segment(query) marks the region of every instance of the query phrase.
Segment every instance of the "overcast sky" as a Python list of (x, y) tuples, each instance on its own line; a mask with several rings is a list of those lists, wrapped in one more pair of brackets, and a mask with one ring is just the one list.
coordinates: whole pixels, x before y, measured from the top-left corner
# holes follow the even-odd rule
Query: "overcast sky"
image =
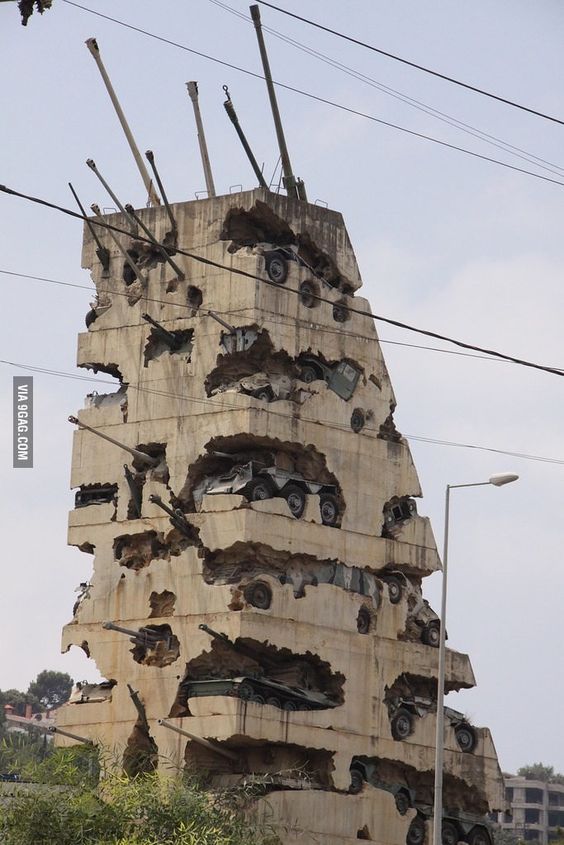
[[(295, 172), (305, 179), (310, 201), (323, 200), (344, 214), (373, 312), (524, 358), (563, 368), (563, 187), (491, 164), (283, 90), (278, 95)], [(252, 173), (223, 110), (222, 84), (228, 84), (242, 124), (269, 179), (276, 166), (277, 151), (264, 83), (91, 14), (63, 0), (54, 0), (52, 10), (21, 27), (15, 3), (0, 3), (0, 184), (73, 208), (67, 182), (72, 181), (85, 205), (112, 206), (84, 162), (92, 156), (121, 199), (142, 207), (145, 192), (84, 39), (94, 35), (141, 149), (153, 148), (171, 201), (190, 200), (205, 187), (185, 81), (198, 79), (217, 193), (255, 186)], [(430, 516), (441, 546), (445, 485), (486, 480), (494, 472), (515, 471), (522, 477), (516, 485), (453, 492), (448, 617), (449, 645), (470, 654), (479, 686), (446, 702), (491, 728), (504, 771), (539, 759), (564, 772), (562, 637), (562, 485), (564, 466), (411, 440), (424, 494), (419, 511)], [(91, 557), (66, 546), (72, 428), (66, 421), (96, 384), (35, 374), (35, 468), (12, 470), (11, 385), (20, 368), (0, 364), (0, 432), (2, 544), (0, 688), (25, 688), (43, 667), (67, 671), (76, 679), (97, 677), (95, 669), (78, 648), (60, 655), (60, 629), (71, 617), (75, 585), (91, 576)], [(563, 67), (564, 7), (559, 0), (475, 0), (471, 3), (363, 0), (280, 0), (285, 7), (453, 77), (564, 119)], [(564, 460), (562, 439), (563, 379), (519, 366), (382, 343), (398, 402), (396, 421), (402, 433)], [(564, 167), (564, 127), (472, 93), (321, 32), (263, 7), (263, 23), (386, 85), (547, 161)], [(0, 359), (74, 373), (76, 344), (91, 297), (88, 292), (1, 274)], [(278, 80), (385, 120), (556, 179), (564, 179), (441, 122), (267, 34), (273, 76)], [(118, 2), (83, 0), (87, 7), (257, 73), (261, 70), (253, 27), (210, 0)], [(81, 224), (61, 214), (0, 194), (0, 269), (88, 285), (90, 274), (80, 269)], [(441, 344), (378, 324), (382, 340), (437, 346)], [(438, 611), (440, 575), (425, 580), (424, 592)], [(237, 13), (249, 14), (245, 1), (228, 0)]]

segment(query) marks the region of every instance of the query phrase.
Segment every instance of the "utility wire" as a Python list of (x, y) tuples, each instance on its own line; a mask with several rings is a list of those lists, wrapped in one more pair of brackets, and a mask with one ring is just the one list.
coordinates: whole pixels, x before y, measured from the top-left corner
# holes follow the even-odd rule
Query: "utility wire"
[[(563, 175), (564, 168), (484, 131), (479, 129), (406, 94), (377, 81), (373, 78), (338, 61), (282, 33), (263, 24), (263, 30), (284, 42), (355, 79), (364, 83), (454, 128), (545, 170), (559, 176)], [(208, 0), (214, 5), (246, 22), (251, 21), (249, 16), (218, 0)]]
[[(385, 344), (414, 349), (430, 351), (454, 356), (477, 359), (489, 363), (513, 363), (481, 354), (471, 353), (437, 347), (382, 338), (343, 329), (335, 329), (319, 325), (311, 319), (299, 318), (292, 320), (283, 320), (277, 312), (262, 308), (262, 312), (270, 314), (272, 318), (262, 318), (262, 322), (278, 325), (295, 326), (296, 323), (314, 329), (316, 334), (324, 333), (348, 337), (371, 342), (375, 340), (380, 344)], [(108, 288), (98, 288), (30, 274), (0, 269), (0, 275), (10, 276), (84, 290), (93, 295), (105, 294), (127, 298), (130, 294), (126, 292), (118, 291)], [(209, 316), (209, 308), (143, 296), (143, 302), (166, 305), (201, 312), (201, 316)], [(233, 317), (241, 317), (245, 309), (234, 310), (213, 308), (214, 313), (220, 316)]]
[(421, 71), (502, 103), (558, 124), (564, 126), (564, 121), (560, 119), (519, 103), (500, 96), (429, 68), (421, 65), (352, 37), (282, 8), (264, 0), (256, 0), (261, 4), (309, 25), (322, 30), (345, 40)]
[[(564, 465), (564, 459), (560, 459), (478, 445), (445, 440), (415, 435), (401, 435), (406, 439), (428, 444), (477, 450), (491, 452), (530, 461), (558, 465)], [(218, 397), (202, 398), (169, 392), (143, 386), (139, 384), (123, 383), (123, 387), (134, 389), (141, 392), (203, 404), (209, 407), (222, 407), (232, 409), (240, 409), (242, 405), (223, 401), (216, 401)], [(0, 364), (6, 365), (33, 372), (72, 380), (87, 381), (94, 384), (108, 384), (115, 387), (116, 383), (107, 379), (99, 379), (95, 378), (8, 360), (0, 359)], [(318, 418), (300, 417), (301, 421), (326, 425), (339, 430), (350, 430), (350, 426)], [(362, 431), (378, 432), (376, 428), (366, 425)], [(268, 412), (288, 419), (287, 415), (276, 412), (269, 408)]]
[[(344, 112), (358, 116), (384, 126), (397, 130), (414, 137), (434, 143), (446, 148), (461, 152), (472, 157), (548, 182), (564, 186), (564, 182), (540, 174), (476, 152), (468, 149), (410, 129), (322, 97), (281, 82), (273, 81), (278, 87), (330, 106)], [(254, 72), (176, 42), (84, 6), (71, 0), (61, 0), (67, 4), (164, 43), (245, 74), (254, 78), (264, 80), (264, 76)]]
[[(345, 308), (350, 313), (366, 317), (372, 320), (379, 321), (412, 332), (437, 339), (471, 351), (481, 353), (530, 368), (550, 373), (561, 377), (564, 376), (564, 370), (532, 362), (446, 336), (439, 333), (424, 329), (390, 318), (375, 314), (369, 311), (346, 304)], [(105, 229), (117, 232), (131, 238), (131, 231), (104, 222), (95, 217), (90, 217), (39, 198), (24, 194), (0, 184), (0, 191), (53, 209), (77, 219), (86, 220)], [(200, 263), (209, 266), (242, 276), (280, 290), (280, 285), (270, 280), (237, 268), (228, 266), (177, 247), (176, 252)], [(334, 306), (335, 302), (313, 293), (309, 295), (318, 301)], [(292, 294), (299, 296), (301, 290), (288, 287), (283, 289)], [(150, 239), (138, 235), (136, 239), (152, 244)]]

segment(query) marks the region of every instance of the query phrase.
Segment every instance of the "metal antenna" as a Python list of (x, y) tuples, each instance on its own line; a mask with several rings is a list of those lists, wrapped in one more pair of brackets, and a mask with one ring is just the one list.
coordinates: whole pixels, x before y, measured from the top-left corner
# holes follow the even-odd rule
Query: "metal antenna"
[(97, 246), (96, 253), (102, 265), (103, 271), (103, 276), (107, 277), (109, 274), (110, 254), (108, 249), (104, 247), (95, 231), (94, 227), (88, 218), (85, 210), (72, 184), (69, 181), (68, 185), (84, 218), (91, 235)]
[(158, 241), (150, 230), (146, 226), (129, 203), (125, 207), (128, 214), (136, 221), (152, 243), (157, 248), (164, 258), (170, 265), (178, 277), (180, 281), (185, 281), (185, 274), (173, 260), (163, 245)]
[(260, 186), (268, 189), (268, 186), (260, 169), (244, 133), (241, 127), (231, 99), (227, 85), (223, 85), (223, 90), (226, 96), (226, 99), (223, 104), (226, 112), (234, 126), (243, 147), (257, 178)]
[(176, 243), (178, 230), (176, 222), (171, 210), (170, 205), (168, 201), (167, 196), (154, 160), (154, 156), (153, 151), (149, 150), (144, 154), (149, 162), (157, 183), (171, 223), (174, 239)]
[(198, 86), (196, 81), (191, 81), (186, 83), (189, 95), (192, 101), (193, 105), (198, 137), (207, 190), (209, 197), (215, 197), (216, 193), (208, 154), (203, 125), (199, 107), (198, 94)]
[(155, 191), (150, 178), (128, 124), (118, 99), (101, 58), (98, 44), (96, 38), (90, 38), (85, 42), (97, 65), (111, 100), (127, 140), (148, 194), (149, 202), (153, 205), (160, 206), (160, 199)]
[(296, 179), (293, 174), (277, 102), (267, 53), (261, 26), (260, 10), (258, 5), (251, 5), (250, 11), (256, 32), (271, 106), (284, 174), (284, 186), (289, 196), (293, 196), (303, 201), (307, 201), (305, 186), (301, 179)]

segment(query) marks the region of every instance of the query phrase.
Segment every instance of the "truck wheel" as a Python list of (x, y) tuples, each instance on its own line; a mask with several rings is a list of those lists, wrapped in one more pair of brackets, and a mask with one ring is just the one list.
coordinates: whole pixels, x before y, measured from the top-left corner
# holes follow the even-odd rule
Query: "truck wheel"
[(315, 305), (317, 300), (315, 299), (316, 291), (312, 283), (305, 280), (300, 286), (299, 291), (299, 296), (301, 304), (308, 308), (313, 308)]
[(409, 796), (404, 792), (401, 791), (395, 794), (395, 801), (396, 807), (400, 815), (405, 815), (411, 806), (411, 802)]
[(391, 732), (394, 739), (400, 741), (404, 740), (409, 737), (413, 730), (413, 718), (410, 712), (404, 708), (400, 708), (393, 716), (391, 722)]
[(469, 833), (467, 839), (469, 845), (491, 845), (492, 840), (488, 831), (484, 826), (476, 825)]
[(339, 512), (338, 505), (336, 497), (330, 494), (325, 494), (320, 497), (320, 512), (323, 525), (333, 526), (337, 523)]
[(272, 599), (272, 592), (269, 586), (261, 582), (257, 582), (249, 585), (244, 592), (245, 597), (248, 603), (260, 609), (266, 610), (270, 607)]
[(300, 369), (299, 379), (303, 382), (308, 384), (316, 380), (322, 379), (317, 370), (313, 365), (307, 364)]
[(333, 309), (333, 317), (334, 321), (341, 323), (346, 322), (349, 318), (349, 312), (345, 305), (339, 304), (334, 304)]
[(440, 625), (436, 622), (430, 622), (423, 630), (421, 639), (424, 644), (437, 648), (440, 646)]
[(369, 610), (365, 607), (361, 607), (358, 614), (357, 619), (357, 629), (360, 634), (368, 634), (370, 630), (371, 624), (371, 616)]
[(355, 433), (360, 433), (364, 426), (366, 420), (364, 412), (361, 408), (355, 408), (352, 413), (350, 422), (351, 428)]
[(351, 794), (357, 794), (361, 792), (364, 786), (364, 778), (362, 772), (358, 769), (354, 768), (350, 770), (350, 776), (351, 780), (350, 785), (348, 791)]
[(249, 501), (258, 501), (272, 498), (275, 491), (273, 483), (266, 477), (258, 477), (251, 480), (246, 486), (242, 492)]
[(288, 484), (282, 489), (281, 493), (282, 497), (287, 501), (290, 511), (295, 518), (300, 518), (302, 515), (305, 508), (306, 500), (306, 495), (302, 488), (295, 484)]
[(286, 258), (279, 252), (270, 252), (264, 255), (265, 261), (265, 268), (270, 280), (278, 284), (282, 284), (286, 281), (288, 274), (288, 263)]
[(387, 582), (389, 599), (392, 604), (398, 604), (402, 597), (402, 585), (399, 579), (394, 576), (392, 576), (386, 579)]
[(474, 729), (469, 725), (459, 725), (455, 730), (455, 738), (461, 750), (466, 753), (472, 752), (474, 750), (476, 743), (476, 735)]
[(457, 826), (453, 823), (448, 821), (443, 821), (441, 836), (442, 845), (457, 845), (460, 838), (459, 832)]
[(416, 816), (411, 823), (406, 836), (406, 845), (423, 845), (426, 837), (426, 824), (420, 816)]

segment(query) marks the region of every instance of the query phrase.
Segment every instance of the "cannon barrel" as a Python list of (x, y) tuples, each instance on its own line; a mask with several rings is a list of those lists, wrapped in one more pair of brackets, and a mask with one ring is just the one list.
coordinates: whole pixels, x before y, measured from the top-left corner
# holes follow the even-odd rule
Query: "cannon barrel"
[(155, 645), (160, 641), (168, 639), (168, 635), (157, 632), (143, 627), (137, 630), (125, 628), (125, 627), (117, 625), (111, 622), (104, 622), (102, 626), (105, 629), (123, 633), (129, 636), (134, 640), (136, 644), (145, 645)]
[(90, 426), (80, 421), (76, 417), (71, 415), (68, 419), (70, 423), (79, 426), (79, 428), (84, 429), (119, 447), (133, 455), (136, 459), (145, 463), (151, 467), (155, 467), (160, 463), (159, 459), (154, 458), (139, 450), (128, 446), (101, 432), (97, 429)]
[(226, 112), (235, 129), (259, 183), (260, 186), (268, 190), (268, 186), (260, 169), (245, 135), (241, 127), (233, 104), (226, 85), (224, 85), (223, 89), (226, 95), (226, 99), (223, 104)]
[(50, 726), (47, 728), (43, 728), (41, 729), (53, 734), (59, 734), (78, 741), (79, 742), (87, 745), (94, 746), (96, 745), (92, 740), (75, 734), (58, 727), (54, 726)]
[(124, 473), (127, 483), (128, 484), (135, 509), (135, 514), (137, 518), (141, 518), (142, 514), (142, 499), (141, 492), (138, 486), (136, 485), (134, 476), (127, 464), (124, 464)]
[(176, 351), (181, 345), (176, 335), (168, 330), (152, 317), (146, 313), (144, 313), (140, 316), (147, 322), (151, 324), (165, 343), (170, 347), (172, 351)]
[(173, 509), (167, 505), (162, 501), (161, 497), (155, 494), (151, 494), (149, 497), (149, 501), (162, 509), (169, 515), (172, 525), (180, 531), (187, 537), (191, 539), (193, 536), (193, 530), (180, 509)]
[(146, 150), (145, 155), (150, 165), (154, 175), (171, 223), (174, 242), (176, 245), (177, 233), (178, 235), (177, 225), (174, 217), (163, 185), (154, 158), (154, 153), (150, 150)]
[(180, 728), (163, 719), (159, 719), (158, 724), (165, 728), (169, 729), (192, 740), (206, 748), (215, 752), (232, 761), (236, 762), (240, 759), (238, 755), (219, 746), (219, 744), (206, 740)]
[(136, 212), (131, 204), (126, 204), (125, 208), (129, 216), (139, 225), (155, 248), (160, 252), (164, 259), (164, 260), (168, 262), (178, 277), (180, 281), (185, 281), (185, 274), (173, 260), (165, 247), (157, 240), (152, 232), (148, 228)]
[(279, 665), (276, 661), (272, 661), (257, 653), (255, 649), (232, 642), (226, 634), (218, 632), (211, 628), (206, 623), (199, 623), (199, 629), (206, 632), (209, 636), (223, 643), (239, 654), (246, 656), (255, 661), (264, 669), (272, 669)]

